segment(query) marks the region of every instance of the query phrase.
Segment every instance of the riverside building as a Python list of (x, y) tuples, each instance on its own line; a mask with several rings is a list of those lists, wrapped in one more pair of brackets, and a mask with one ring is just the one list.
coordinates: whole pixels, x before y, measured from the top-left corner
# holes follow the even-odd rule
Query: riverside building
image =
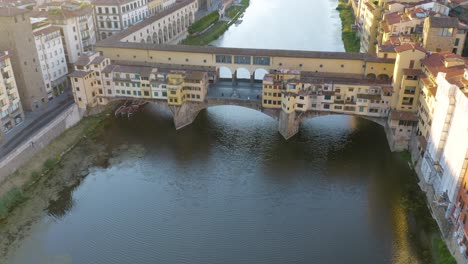
[(81, 56), (75, 65), (74, 71), (69, 75), (75, 100), (79, 107), (83, 109), (87, 109), (100, 105), (104, 105), (114, 100), (130, 99), (141, 100), (159, 100), (166, 103), (170, 106), (179, 106), (187, 102), (204, 102), (208, 89), (208, 73), (203, 71), (163, 68), (141, 65), (129, 65), (111, 64), (109, 59), (101, 56), (97, 53), (89, 52)]
[(49, 100), (62, 93), (67, 85), (67, 73), (68, 75), (67, 63), (65, 56), (64, 47), (62, 41), (61, 29), (55, 26), (48, 25), (34, 29), (33, 33), (39, 58), (44, 84), (47, 94)]
[(0, 52), (0, 122), (1, 127), (0, 132), (0, 142), (2, 142), (4, 135), (12, 129), (23, 121), (24, 115), (20, 101), (19, 94), (10, 58), (11, 54), (7, 51)]
[(70, 2), (51, 2), (40, 6), (39, 11), (31, 13), (33, 18), (45, 20), (52, 25), (60, 28), (60, 31), (63, 41), (66, 59), (69, 64), (73, 64), (83, 52), (91, 50), (97, 39), (93, 13), (93, 8), (90, 4)]
[(142, 21), (149, 16), (148, 4), (147, 0), (93, 0), (96, 25), (98, 37), (101, 40), (105, 39), (110, 36), (128, 28), (129, 27)]
[(5, 50), (9, 50), (10, 57), (17, 83), (23, 109), (28, 110), (35, 110), (46, 104), (47, 100), (47, 92), (43, 81), (40, 62), (36, 48), (29, 15), (29, 11), (25, 9), (11, 8), (0, 8), (0, 42), (0, 49)]

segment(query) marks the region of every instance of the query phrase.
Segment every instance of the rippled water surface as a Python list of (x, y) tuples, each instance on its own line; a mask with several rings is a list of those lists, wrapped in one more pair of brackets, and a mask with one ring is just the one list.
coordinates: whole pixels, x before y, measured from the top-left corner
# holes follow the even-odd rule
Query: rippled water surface
[[(305, 121), (297, 136), (286, 142), (278, 134), (276, 121), (256, 111), (226, 105), (202, 111), (193, 125), (175, 133), (170, 114), (149, 108), (132, 120), (114, 120), (102, 140), (117, 150), (108, 168), (94, 168), (81, 184), (66, 189), (24, 239), (18, 249), (12, 251), (9, 263), (88, 263), (111, 264), (135, 263), (206, 264), (217, 263), (248, 264), (305, 263), (418, 263), (409, 241), (405, 215), (399, 204), (401, 180), (411, 174), (406, 164), (389, 152), (383, 128), (368, 121), (347, 116), (328, 116)], [(252, 0), (240, 26), (233, 27), (213, 45), (240, 47), (343, 51), (340, 35), (340, 21), (335, 10), (336, 1), (307, 0)]]
[(363, 120), (345, 116), (331, 116), (312, 119), (303, 124), (298, 136), (287, 142), (278, 134), (276, 121), (254, 110), (231, 106), (210, 108), (201, 112), (195, 124), (175, 133), (170, 115), (149, 109), (132, 120), (114, 120), (105, 139), (124, 150), (113, 159), (110, 168), (96, 169), (73, 191), (64, 213), (57, 215), (50, 213), (32, 228), (32, 235), (27, 237), (11, 259), (11, 263), (120, 263), (360, 263), (417, 263), (408, 244), (405, 221), (397, 202), (400, 191), (398, 181), (410, 173), (406, 165), (389, 152), (383, 130), (379, 125)]

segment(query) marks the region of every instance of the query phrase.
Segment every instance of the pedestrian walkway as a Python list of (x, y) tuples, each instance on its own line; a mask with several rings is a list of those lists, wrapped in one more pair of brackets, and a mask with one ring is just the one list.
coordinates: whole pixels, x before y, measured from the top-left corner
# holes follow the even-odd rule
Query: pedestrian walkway
[(0, 145), (0, 158), (4, 157), (22, 143), (29, 139), (36, 132), (41, 128), (46, 125), (74, 102), (70, 92), (66, 92), (48, 102), (48, 104), (44, 108), (31, 112), (25, 112), (25, 117), (23, 122), (14, 128), (5, 135), (4, 140)]

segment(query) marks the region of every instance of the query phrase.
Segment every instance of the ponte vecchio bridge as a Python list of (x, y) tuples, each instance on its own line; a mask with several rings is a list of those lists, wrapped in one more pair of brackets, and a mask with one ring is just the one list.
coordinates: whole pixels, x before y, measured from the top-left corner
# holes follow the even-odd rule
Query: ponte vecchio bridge
[[(347, 97), (343, 90), (347, 90), (350, 86), (356, 87), (361, 82), (372, 88), (368, 81), (384, 82), (391, 94), (391, 82), (395, 60), (386, 58), (379, 58), (370, 54), (335, 52), (324, 52), (289, 50), (250, 49), (238, 48), (228, 48), (208, 46), (193, 46), (146, 43), (144, 33), (151, 35), (151, 24), (147, 22), (147, 27), (135, 25), (127, 30), (119, 33), (97, 43), (95, 49), (104, 57), (110, 59), (112, 64), (133, 65), (143, 65), (157, 68), (164, 64), (164, 68), (186, 69), (208, 72), (209, 80), (214, 83), (219, 82), (221, 69), (230, 70), (235, 85), (237, 77), (237, 72), (241, 69), (248, 71), (252, 82), (259, 71), (268, 72), (287, 69), (313, 76), (325, 76), (329, 83), (336, 83), (336, 91), (341, 90), (343, 98), (334, 95), (334, 91), (324, 91), (324, 104), (327, 109), (315, 109), (308, 111), (296, 112), (296, 107), (302, 107), (300, 102), (294, 104), (291, 108), (283, 104), (283, 109), (280, 101), (270, 100), (269, 96), (276, 95), (281, 101), (281, 93), (270, 93), (258, 88), (257, 97), (245, 98), (251, 102), (246, 102), (237, 98), (228, 98), (227, 94), (222, 98), (214, 93), (209, 93), (205, 105), (189, 103), (179, 106), (177, 112), (183, 113), (180, 118), (175, 115), (174, 119), (177, 128), (183, 127), (193, 121), (200, 110), (212, 105), (239, 105), (254, 108), (279, 119), (279, 131), (286, 139), (297, 133), (300, 121), (308, 117), (331, 113), (354, 114), (371, 119), (380, 118), (388, 116), (389, 112), (377, 114), (371, 111), (375, 100), (366, 100), (372, 95), (356, 95), (359, 99)], [(361, 106), (356, 106), (356, 101), (366, 101), (372, 102), (364, 106), (370, 110), (363, 112)], [(293, 97), (286, 94), (283, 98), (296, 100), (305, 99), (299, 92)], [(308, 97), (313, 98), (312, 93), (318, 93), (312, 84), (308, 89), (309, 93)], [(352, 82), (339, 82), (344, 79)], [(136, 37), (128, 38), (129, 35), (142, 37)], [(350, 101), (354, 106), (347, 105)]]

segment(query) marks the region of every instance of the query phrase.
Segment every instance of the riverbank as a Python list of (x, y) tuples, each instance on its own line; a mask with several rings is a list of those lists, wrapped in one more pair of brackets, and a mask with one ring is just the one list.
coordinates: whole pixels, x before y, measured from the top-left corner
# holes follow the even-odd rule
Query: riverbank
[(200, 34), (195, 34), (189, 35), (186, 39), (182, 41), (182, 44), (187, 45), (198, 45), (203, 46), (208, 44), (222, 36), (229, 28), (232, 24), (236, 23), (241, 16), (245, 11), (250, 4), (250, 0), (242, 0), (240, 5), (233, 5), (226, 10), (224, 19), (221, 19), (212, 25), (208, 27), (205, 31)]
[(400, 202), (402, 206), (407, 212), (410, 229), (411, 239), (421, 260), (425, 263), (444, 264), (456, 264), (457, 262), (450, 252), (440, 230), (436, 221), (431, 213), (429, 204), (430, 200), (429, 199), (420, 187), (417, 173), (414, 169), (414, 165), (411, 160), (411, 154), (407, 151), (400, 153), (402, 159), (408, 163), (413, 172), (411, 176), (403, 182), (403, 192), (400, 198)]
[[(6, 182), (0, 186), (0, 204), (1, 208), (0, 231), (0, 264), (7, 263), (9, 253), (20, 245), (22, 239), (28, 235), (32, 225), (46, 213), (57, 217), (66, 214), (63, 210), (63, 203), (71, 203), (70, 198), (73, 190), (89, 172), (90, 167), (107, 167), (109, 160), (109, 152), (102, 140), (97, 140), (104, 132), (108, 123), (110, 108), (100, 114), (84, 118), (76, 125), (65, 132), (8, 178)], [(64, 207), (70, 209), (72, 205)]]
[(22, 166), (9, 176), (0, 186), (0, 221), (6, 219), (11, 211), (18, 205), (30, 197), (28, 193), (40, 179), (47, 176), (49, 172), (59, 165), (62, 158), (70, 151), (85, 137), (92, 136), (100, 125), (108, 113), (108, 110), (101, 114), (85, 118), (76, 125), (66, 131), (35, 155)]
[(342, 27), (342, 38), (346, 53), (347, 52), (360, 52), (360, 41), (358, 36), (356, 32), (351, 27), (355, 22), (355, 18), (351, 7), (346, 0), (339, 0), (338, 5), (336, 9), (339, 13), (341, 21)]

